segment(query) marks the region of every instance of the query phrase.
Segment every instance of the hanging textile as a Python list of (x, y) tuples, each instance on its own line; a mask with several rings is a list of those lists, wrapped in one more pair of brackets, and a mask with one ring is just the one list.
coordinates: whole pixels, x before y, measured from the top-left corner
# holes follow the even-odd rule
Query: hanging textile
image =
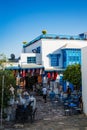
[(40, 75), (38, 75), (38, 83), (42, 83), (42, 76)]
[(25, 88), (26, 83), (24, 78), (23, 76), (20, 80), (20, 86), (21, 88)]
[(33, 68), (32, 73), (31, 75), (34, 76), (35, 68), (34, 70)]
[(23, 73), (21, 69), (20, 73), (21, 77), (23, 77)]
[(25, 77), (26, 75), (25, 70), (23, 70), (23, 75), (21, 76)]
[(54, 80), (54, 72), (52, 72), (52, 75), (51, 79)]
[(16, 78), (16, 70), (13, 70), (13, 74)]
[(56, 71), (54, 74), (54, 80), (56, 80), (58, 73)]
[(40, 71), (39, 69), (38, 69), (36, 69), (36, 73), (38, 73), (39, 75)]
[(49, 71), (47, 74), (48, 79), (52, 78), (51, 77), (51, 73)]
[(20, 86), (20, 77), (18, 75), (16, 78), (16, 86)]
[(42, 71), (44, 70), (40, 69), (40, 75), (44, 72)]

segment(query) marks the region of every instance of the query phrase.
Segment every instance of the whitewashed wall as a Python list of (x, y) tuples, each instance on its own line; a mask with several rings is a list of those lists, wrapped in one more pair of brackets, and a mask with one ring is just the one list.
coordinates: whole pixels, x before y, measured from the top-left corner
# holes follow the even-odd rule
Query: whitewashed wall
[[(42, 53), (36, 53), (36, 54), (32, 52), (32, 50), (38, 48), (36, 47), (41, 47), (42, 45), (42, 43), (40, 39), (39, 41), (35, 42), (35, 43), (30, 45), (25, 48), (25, 53), (23, 54), (26, 54), (25, 58), (27, 55), (27, 54), (31, 53), (29, 54), (35, 54), (36, 58), (36, 64), (40, 64), (41, 66), (42, 62)], [(41, 50), (42, 52), (42, 49)], [(32, 56), (33, 55), (31, 55), (31, 56)]]
[(82, 71), (82, 91), (83, 105), (83, 109), (85, 114), (87, 115), (87, 47), (83, 47), (85, 48), (82, 48), (82, 69), (81, 67)]
[(33, 44), (30, 45), (25, 48), (25, 53), (32, 53), (32, 50), (40, 46), (41, 46), (41, 40), (40, 40), (38, 41), (37, 41)]
[(21, 58), (19, 62), (20, 65), (27, 64), (27, 57), (36, 57), (36, 54), (34, 53), (21, 53)]
[(36, 62), (38, 65), (42, 65), (42, 54), (40, 53), (41, 54), (37, 53), (36, 54)]
[[(44, 64), (45, 68), (47, 68), (51, 67), (50, 64), (49, 54), (56, 53), (54, 54), (58, 53), (58, 51), (62, 47), (65, 45), (65, 42), (61, 41), (62, 40), (50, 39), (45, 40), (47, 39), (43, 39), (42, 42), (42, 49), (43, 51), (42, 56), (42, 60)], [(61, 56), (60, 59), (61, 61)], [(60, 53), (62, 52), (60, 52), (59, 52)], [(61, 62), (60, 61), (60, 63), (61, 63)], [(61, 67), (61, 64), (60, 65)]]
[(59, 53), (61, 54), (59, 61), (59, 63), (60, 63), (58, 67), (61, 68), (62, 66), (62, 51), (60, 51), (62, 47), (63, 48), (81, 48), (85, 46), (87, 46), (87, 42), (82, 40), (67, 40), (63, 39), (65, 40), (61, 39), (42, 39), (42, 60), (43, 64), (45, 67), (46, 68), (52, 68), (50, 65), (50, 60), (48, 56), (49, 54), (56, 53), (54, 54)]
[[(57, 53), (61, 54), (60, 58), (59, 59), (59, 66), (55, 68), (60, 68), (62, 67), (62, 59), (63, 61), (62, 56), (63, 58), (61, 48), (79, 48), (79, 49), (85, 46), (87, 46), (87, 41), (83, 40), (74, 40), (58, 39), (42, 39), (40, 40), (39, 40), (34, 43), (30, 45), (25, 48), (25, 54), (28, 53), (26, 54), (32, 53), (32, 50), (40, 46), (41, 48), (41, 52), (40, 54), (36, 54), (36, 60), (37, 64), (41, 64), (42, 65), (47, 69), (50, 68), (48, 69), (52, 68), (53, 70), (54, 66), (53, 68), (50, 64), (50, 61), (49, 54), (55, 53), (56, 55), (56, 53), (59, 54)], [(25, 59), (24, 56), (23, 58)]]

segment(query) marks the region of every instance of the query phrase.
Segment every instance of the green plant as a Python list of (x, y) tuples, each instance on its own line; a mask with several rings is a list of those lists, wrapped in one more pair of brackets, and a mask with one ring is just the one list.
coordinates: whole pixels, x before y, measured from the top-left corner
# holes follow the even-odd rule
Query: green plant
[(47, 32), (46, 30), (42, 30), (42, 32), (44, 35), (48, 33)]
[[(0, 71), (0, 104), (1, 106), (2, 96), (2, 87), (4, 87), (3, 98), (3, 107), (6, 107), (8, 104), (8, 102), (11, 96), (9, 89), (11, 87), (9, 85), (11, 84), (15, 87), (16, 82), (15, 84), (15, 78), (11, 70), (3, 70), (5, 71), (1, 70)], [(4, 86), (2, 86), (3, 74), (4, 76)]]
[(82, 82), (81, 77), (81, 66), (79, 64), (75, 64), (73, 65), (69, 65), (66, 69), (63, 74), (63, 79), (70, 82), (71, 83), (75, 86), (77, 86), (75, 87), (79, 90), (81, 86)]

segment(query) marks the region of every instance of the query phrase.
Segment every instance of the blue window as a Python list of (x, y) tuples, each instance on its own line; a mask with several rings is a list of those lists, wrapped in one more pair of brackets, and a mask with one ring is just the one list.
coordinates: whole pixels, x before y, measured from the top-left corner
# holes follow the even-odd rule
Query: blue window
[(81, 50), (79, 49), (66, 49), (62, 51), (63, 53), (63, 67), (65, 68), (70, 64), (80, 63), (81, 65)]
[(51, 66), (59, 66), (59, 55), (57, 54), (51, 54)]
[(36, 51), (37, 49), (37, 53), (40, 53), (41, 49), (41, 47), (37, 47)]
[(33, 53), (40, 53), (41, 51), (41, 47), (40, 46), (32, 50)]
[(69, 61), (79, 61), (79, 56), (69, 56)]
[(27, 63), (36, 63), (36, 57), (27, 57)]

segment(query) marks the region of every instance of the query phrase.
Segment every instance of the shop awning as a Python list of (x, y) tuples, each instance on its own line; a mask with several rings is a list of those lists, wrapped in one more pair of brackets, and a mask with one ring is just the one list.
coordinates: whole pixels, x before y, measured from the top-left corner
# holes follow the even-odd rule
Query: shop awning
[(45, 68), (41, 65), (33, 64), (24, 64), (20, 66), (12, 66), (6, 67), (6, 69), (15, 70), (19, 70), (24, 69), (22, 70), (29, 69), (39, 69), (43, 68), (43, 69)]

